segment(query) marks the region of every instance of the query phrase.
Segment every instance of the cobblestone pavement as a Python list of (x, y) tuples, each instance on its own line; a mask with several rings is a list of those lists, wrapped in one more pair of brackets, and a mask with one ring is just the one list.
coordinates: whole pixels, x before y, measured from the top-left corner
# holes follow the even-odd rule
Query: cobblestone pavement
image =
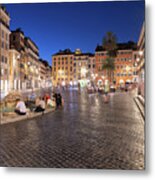
[(103, 104), (103, 95), (88, 95), (74, 91), (63, 94), (65, 101), (65, 107), (54, 112), (47, 114), (35, 119), (29, 120), (3, 125), (0, 126), (0, 136), (1, 140), (0, 147), (0, 162), (1, 166), (32, 167), (73, 168), (123, 169), (144, 169), (144, 122), (133, 100), (132, 96), (128, 93), (116, 93), (110, 97), (110, 104)]

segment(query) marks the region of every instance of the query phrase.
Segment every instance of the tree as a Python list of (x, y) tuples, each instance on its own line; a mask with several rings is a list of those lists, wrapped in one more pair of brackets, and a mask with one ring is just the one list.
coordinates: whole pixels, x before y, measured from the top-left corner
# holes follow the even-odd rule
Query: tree
[(103, 49), (105, 49), (108, 53), (109, 57), (116, 57), (117, 53), (117, 39), (115, 35), (116, 34), (114, 34), (111, 32), (107, 32), (104, 38), (103, 39), (103, 44), (102, 42)]
[(109, 57), (110, 58), (105, 59), (103, 62), (102, 68), (103, 70), (107, 70), (107, 74), (110, 82), (112, 82), (112, 74), (115, 68), (115, 66), (114, 59)]
[(112, 78), (112, 74), (115, 68), (114, 57), (116, 57), (117, 53), (117, 39), (115, 35), (116, 34), (114, 34), (111, 32), (107, 32), (104, 38), (103, 37), (103, 41), (102, 45), (104, 50), (107, 51), (107, 55), (108, 55), (107, 59), (104, 60), (103, 63), (102, 69), (105, 70), (107, 70), (108, 77), (111, 83), (113, 79)]

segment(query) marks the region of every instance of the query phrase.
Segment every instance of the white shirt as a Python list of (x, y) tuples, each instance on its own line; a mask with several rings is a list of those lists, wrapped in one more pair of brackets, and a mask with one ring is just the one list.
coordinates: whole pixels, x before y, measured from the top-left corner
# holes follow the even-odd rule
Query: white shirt
[(41, 100), (40, 103), (39, 103), (42, 108), (45, 109), (45, 105), (46, 107), (45, 102), (44, 100)]
[(25, 113), (26, 113), (26, 107), (24, 102), (23, 101), (19, 101), (16, 106), (16, 110), (17, 108), (20, 112)]

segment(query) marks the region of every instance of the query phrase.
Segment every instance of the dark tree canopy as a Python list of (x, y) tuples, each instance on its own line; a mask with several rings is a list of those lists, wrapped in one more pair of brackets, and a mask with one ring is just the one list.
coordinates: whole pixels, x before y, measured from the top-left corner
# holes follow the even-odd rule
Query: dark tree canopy
[(107, 32), (105, 36), (103, 38), (103, 42), (102, 43), (103, 47), (107, 52), (108, 50), (108, 55), (111, 57), (115, 57), (117, 53), (117, 39), (114, 33), (112, 32)]
[(110, 70), (114, 70), (115, 69), (115, 65), (114, 60), (113, 58), (108, 58), (104, 60), (102, 68), (103, 68), (103, 71), (105, 69)]

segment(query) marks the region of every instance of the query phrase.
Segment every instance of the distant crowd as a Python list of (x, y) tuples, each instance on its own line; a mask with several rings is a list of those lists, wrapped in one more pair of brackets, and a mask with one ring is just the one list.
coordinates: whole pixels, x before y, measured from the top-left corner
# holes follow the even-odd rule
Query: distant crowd
[(36, 97), (35, 100), (34, 104), (30, 106), (31, 105), (27, 102), (22, 101), (24, 100), (18, 98), (16, 103), (15, 112), (19, 115), (26, 115), (26, 114), (28, 111), (29, 108), (32, 112), (43, 112), (47, 109), (45, 108), (57, 108), (55, 109), (62, 107), (64, 105), (64, 101), (60, 93), (52, 93), (51, 97), (47, 92), (43, 97)]

